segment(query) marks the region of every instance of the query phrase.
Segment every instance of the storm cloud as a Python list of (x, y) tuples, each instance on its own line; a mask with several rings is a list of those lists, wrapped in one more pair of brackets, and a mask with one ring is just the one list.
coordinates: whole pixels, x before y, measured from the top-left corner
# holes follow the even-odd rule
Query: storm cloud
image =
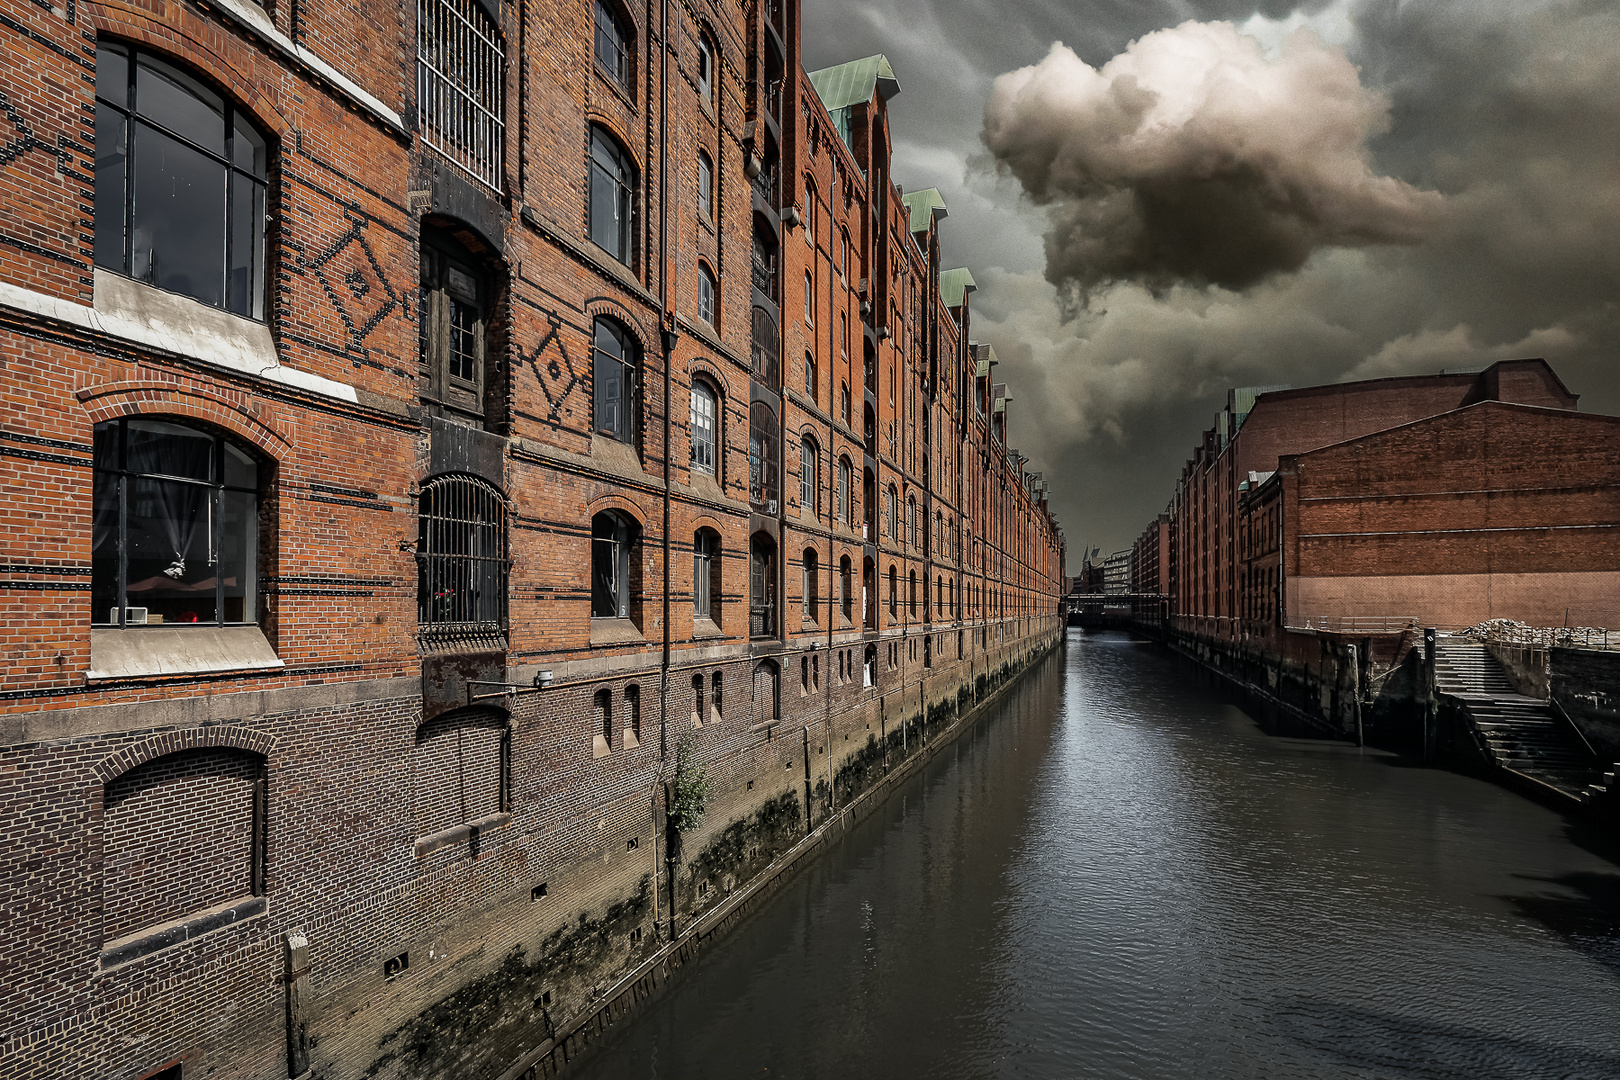
[[(1620, 6), (1609, 0), (1308, 0), (1298, 5), (1217, 0), (1009, 0), (993, 5), (951, 0), (830, 0), (806, 9), (807, 39), (829, 61), (884, 50), (906, 89), (894, 102), (895, 178), (909, 187), (940, 186), (951, 209), (944, 231), (947, 265), (971, 265), (976, 278), (973, 337), (995, 344), (1013, 397), (1009, 437), (1053, 483), (1055, 506), (1076, 554), (1083, 543), (1122, 547), (1167, 503), (1183, 461), (1233, 386), (1330, 382), (1476, 366), (1511, 356), (1545, 356), (1590, 412), (1620, 413), (1620, 56)], [(1184, 222), (1189, 236), (1167, 235), (1138, 202), (1138, 191), (1236, 174), (1263, 229), (1232, 245), (1219, 222)], [(1194, 54), (1169, 76), (1150, 65), (1154, 37)], [(1068, 305), (1064, 293), (1090, 292), (1085, 307)]]
[(1244, 288), (1275, 272), (1298, 270), (1319, 247), (1414, 243), (1426, 236), (1442, 211), (1442, 197), (1373, 171), (1367, 140), (1389, 128), (1388, 100), (1363, 86), (1346, 56), (1303, 27), (1288, 36), (1275, 56), (1229, 23), (1188, 23), (1146, 35), (1096, 70), (1059, 42), (1040, 63), (997, 77), (985, 109), (984, 144), (1036, 204), (1050, 207), (1046, 273), (1051, 282), (1087, 293), (1099, 285), (1130, 280), (1161, 289), (1181, 281)]

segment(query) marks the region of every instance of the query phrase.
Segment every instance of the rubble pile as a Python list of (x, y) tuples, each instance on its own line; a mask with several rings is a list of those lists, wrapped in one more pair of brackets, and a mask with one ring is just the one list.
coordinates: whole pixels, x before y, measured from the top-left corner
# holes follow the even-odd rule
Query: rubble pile
[(1490, 619), (1456, 632), (1456, 636), (1472, 638), (1483, 642), (1490, 641), (1546, 647), (1620, 644), (1620, 631), (1612, 631), (1599, 627), (1537, 627), (1520, 621), (1508, 619)]

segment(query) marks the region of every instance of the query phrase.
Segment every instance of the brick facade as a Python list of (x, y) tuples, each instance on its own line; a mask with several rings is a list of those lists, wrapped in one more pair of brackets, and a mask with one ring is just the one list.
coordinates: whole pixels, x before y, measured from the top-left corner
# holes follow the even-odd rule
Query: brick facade
[[(410, 5), (161, 0), (6, 6), (0, 152), (0, 767), (8, 828), (0, 904), (16, 921), (0, 956), (0, 1076), (139, 1078), (178, 1061), (185, 1077), (495, 1075), (592, 1007), (602, 989), (879, 779), (926, 731), (984, 696), (1057, 632), (1064, 546), (1040, 486), (1008, 445), (1005, 409), (971, 340), (971, 276), (940, 266), (938, 193), (901, 191), (890, 176), (887, 100), (899, 87), (881, 57), (813, 77), (799, 67), (797, 4), (606, 6), (624, 53), (602, 57), (597, 4), (447, 0), (424, 7), (481, 34), (433, 42)], [(196, 228), (224, 248), (223, 281), (257, 280), (263, 318), (207, 301), (209, 264), (119, 200), (117, 113), (133, 114), (131, 183), (181, 134), (208, 176), (251, 175), (250, 130), (264, 139), (263, 263), (251, 262), (257, 212), (246, 202)], [(219, 438), (206, 494), (174, 458), (110, 457), (110, 432), (172, 430)], [(709, 811), (688, 833), (667, 829), (668, 786), (684, 739), (708, 774)], [(160, 102), (176, 87), (240, 120), (218, 150)], [(695, 384), (715, 398), (711, 470), (693, 424)], [(622, 581), (604, 582), (605, 521), (622, 530)], [(466, 99), (430, 81), (424, 70), (479, 84)], [(245, 532), (226, 534), (228, 505), (255, 507)], [(199, 180), (184, 210), (203, 218), (213, 189)], [(131, 216), (122, 264), (109, 267), (121, 213)], [(710, 559), (708, 611), (695, 596), (700, 555)], [(231, 504), (230, 460), (256, 477)], [(608, 367), (604, 327), (627, 363)], [(142, 542), (163, 558), (136, 569)]]
[(1184, 469), (1170, 509), (1170, 589), (1179, 630), (1216, 637), (1245, 639), (1292, 627), (1349, 632), (1409, 625), (1463, 627), (1488, 618), (1512, 618), (1547, 625), (1620, 620), (1620, 546), (1612, 532), (1620, 518), (1620, 478), (1614, 474), (1620, 420), (1575, 412), (1576, 399), (1542, 360), (1500, 362), (1481, 372), (1412, 377), (1297, 389), (1267, 388), (1234, 392)]

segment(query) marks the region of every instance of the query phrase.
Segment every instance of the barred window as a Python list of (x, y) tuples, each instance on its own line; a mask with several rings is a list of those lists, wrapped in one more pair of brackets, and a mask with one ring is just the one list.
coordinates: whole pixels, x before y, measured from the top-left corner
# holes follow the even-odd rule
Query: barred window
[(418, 0), (418, 118), (423, 140), (492, 189), (501, 190), (504, 143), (504, 98), (506, 63), (500, 32), (486, 8), (474, 0)]
[(497, 633), (505, 630), (508, 563), (506, 555), (507, 510), (503, 494), (485, 481), (458, 473), (433, 477), (422, 486), (417, 555), (419, 563), (419, 622), (424, 632), (440, 635), (464, 635)]
[(776, 514), (779, 496), (777, 445), (779, 441), (779, 427), (776, 415), (767, 403), (755, 401), (750, 406), (749, 463), (750, 503), (767, 514)]

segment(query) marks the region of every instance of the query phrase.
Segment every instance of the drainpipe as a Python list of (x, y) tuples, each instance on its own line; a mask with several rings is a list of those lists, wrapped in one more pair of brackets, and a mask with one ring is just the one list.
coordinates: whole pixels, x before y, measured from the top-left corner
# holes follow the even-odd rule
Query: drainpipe
[[(658, 296), (663, 366), (662, 452), (663, 456), (662, 539), (662, 639), (660, 677), (660, 773), (668, 763), (668, 701), (671, 654), (670, 594), (671, 586), (671, 399), (671, 367), (678, 338), (668, 306), (667, 285), (669, 262), (667, 233), (668, 117), (669, 1), (662, 0), (660, 20), (660, 109), (658, 219), (659, 241)], [(672, 941), (676, 930), (676, 880), (678, 869), (675, 851), (666, 851), (669, 879), (669, 933)], [(649, 0), (649, 21), (653, 3)]]

